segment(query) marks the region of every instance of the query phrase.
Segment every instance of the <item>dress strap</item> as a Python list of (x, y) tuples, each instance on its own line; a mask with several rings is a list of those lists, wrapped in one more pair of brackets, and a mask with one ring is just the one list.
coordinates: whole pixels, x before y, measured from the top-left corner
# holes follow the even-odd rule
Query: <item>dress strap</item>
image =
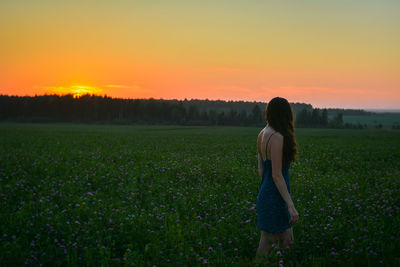
[(272, 133), (268, 139), (266, 145), (266, 155), (267, 157), (268, 145), (270, 140), (272, 136), (273, 135), (277, 132), (276, 131)]

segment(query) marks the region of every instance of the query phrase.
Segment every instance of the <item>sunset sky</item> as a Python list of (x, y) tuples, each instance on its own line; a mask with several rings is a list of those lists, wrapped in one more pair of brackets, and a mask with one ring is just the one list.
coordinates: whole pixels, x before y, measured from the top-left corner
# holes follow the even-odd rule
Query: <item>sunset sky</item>
[(400, 0), (320, 1), (278, 1), (258, 0), (178, 1), (160, 0), (126, 1), (120, 0), (108, 1), (0, 0), (0, 94), (19, 95), (31, 95), (49, 93), (87, 92), (124, 98), (203, 99), (244, 100), (265, 102), (275, 96), (285, 97), (291, 102), (305, 102), (317, 107), (400, 109)]

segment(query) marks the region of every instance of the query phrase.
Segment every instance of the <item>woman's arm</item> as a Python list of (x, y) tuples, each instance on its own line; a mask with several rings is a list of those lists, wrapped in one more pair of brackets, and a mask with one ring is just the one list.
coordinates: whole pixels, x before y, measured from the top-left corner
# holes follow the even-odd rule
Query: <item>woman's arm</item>
[(288, 191), (286, 183), (282, 174), (282, 166), (283, 144), (283, 136), (277, 132), (271, 139), (271, 150), (272, 172), (272, 177), (275, 184), (282, 197), (288, 206), (288, 210), (291, 216), (290, 222), (288, 223), (293, 224), (297, 222), (299, 216), (297, 211), (294, 206), (294, 204)]
[(272, 172), (272, 177), (275, 184), (282, 197), (288, 206), (292, 206), (294, 205), (290, 195), (287, 188), (286, 183), (283, 177), (282, 172), (282, 165), (283, 143), (283, 136), (279, 134), (277, 134), (272, 137), (270, 142), (271, 144), (271, 150)]
[(262, 180), (263, 170), (264, 172), (263, 168), (262, 159), (261, 150), (260, 150), (262, 138), (263, 130), (261, 130), (257, 138), (257, 149), (258, 153), (257, 154), (258, 160), (258, 164), (257, 171), (259, 175), (261, 180)]
[(264, 173), (264, 168), (262, 162), (262, 158), (259, 152), (258, 155), (258, 168), (257, 170), (261, 180), (262, 179), (263, 171)]

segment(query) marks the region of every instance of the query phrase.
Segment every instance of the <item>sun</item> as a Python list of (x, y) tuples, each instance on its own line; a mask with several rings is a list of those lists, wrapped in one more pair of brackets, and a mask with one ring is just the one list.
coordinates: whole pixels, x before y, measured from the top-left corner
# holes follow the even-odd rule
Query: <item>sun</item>
[(87, 86), (76, 85), (78, 86), (71, 86), (70, 92), (71, 92), (74, 98), (78, 98), (82, 96), (82, 95), (89, 94), (95, 94), (97, 90), (93, 87)]
[(101, 93), (101, 90), (97, 88), (92, 86), (78, 85), (75, 85), (71, 86), (69, 91), (70, 91), (74, 98), (78, 98), (82, 96), (87, 94), (92, 95)]
[(82, 85), (71, 85), (69, 86), (59, 86), (45, 87), (45, 92), (48, 93), (52, 93), (62, 95), (69, 94), (73, 96), (75, 98), (79, 98), (82, 96), (87, 94), (92, 95), (98, 95), (102, 94), (103, 91), (101, 87)]

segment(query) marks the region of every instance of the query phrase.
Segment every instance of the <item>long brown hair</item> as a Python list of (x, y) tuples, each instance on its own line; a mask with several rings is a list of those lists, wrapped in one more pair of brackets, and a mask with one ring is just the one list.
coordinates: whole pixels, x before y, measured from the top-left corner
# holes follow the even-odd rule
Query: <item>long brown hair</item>
[(289, 162), (293, 162), (296, 160), (297, 152), (296, 138), (294, 132), (294, 127), (293, 112), (291, 107), (288, 101), (284, 98), (278, 97), (274, 97), (267, 105), (265, 111), (265, 118), (267, 123), (275, 130), (280, 133), (284, 137), (283, 150), (283, 161)]

